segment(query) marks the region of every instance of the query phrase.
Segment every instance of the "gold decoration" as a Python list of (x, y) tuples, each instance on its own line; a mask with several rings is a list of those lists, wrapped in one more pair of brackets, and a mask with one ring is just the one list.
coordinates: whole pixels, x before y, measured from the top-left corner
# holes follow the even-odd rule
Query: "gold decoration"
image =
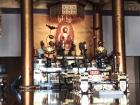
[(50, 6), (49, 7), (50, 12), (49, 17), (50, 15), (50, 20), (54, 21), (55, 20), (59, 22), (59, 23), (63, 21), (65, 21), (69, 23), (75, 22), (79, 20), (84, 17), (84, 5), (80, 3), (75, 1), (76, 2), (72, 2), (72, 1), (70, 2), (59, 2)]

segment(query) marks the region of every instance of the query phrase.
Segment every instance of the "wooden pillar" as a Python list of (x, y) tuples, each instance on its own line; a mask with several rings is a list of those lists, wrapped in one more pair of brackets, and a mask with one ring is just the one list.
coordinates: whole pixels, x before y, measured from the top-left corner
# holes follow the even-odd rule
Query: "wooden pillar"
[(95, 48), (99, 47), (98, 46), (98, 42), (101, 41), (103, 42), (103, 37), (102, 24), (102, 13), (101, 15), (102, 9), (102, 5), (99, 3), (95, 3), (94, 5), (94, 9), (95, 13), (93, 21), (94, 21), (94, 32), (96, 39), (95, 44)]
[(21, 25), (22, 43), (22, 50), (21, 48), (22, 52), (22, 88), (27, 88), (29, 89), (33, 84), (33, 11), (32, 13), (33, 7), (33, 1), (31, 0), (21, 0)]
[(34, 99), (34, 96), (33, 91), (25, 91), (21, 93), (22, 99), (21, 98), (22, 105), (33, 105), (34, 101), (33, 103)]
[(120, 66), (119, 67), (117, 71), (118, 72), (126, 73), (126, 62), (125, 47), (125, 38), (124, 23), (124, 0), (112, 0), (113, 15), (112, 20), (113, 18), (113, 49), (115, 54), (117, 54), (116, 57), (117, 61), (116, 59), (116, 63)]

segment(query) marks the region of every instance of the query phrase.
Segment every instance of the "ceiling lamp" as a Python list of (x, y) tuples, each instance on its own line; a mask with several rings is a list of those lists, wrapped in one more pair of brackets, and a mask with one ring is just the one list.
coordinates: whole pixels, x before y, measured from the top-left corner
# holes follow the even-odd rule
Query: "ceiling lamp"
[(83, 3), (79, 3), (78, 1), (73, 0), (65, 1), (67, 0), (59, 2), (58, 2), (54, 4), (49, 6), (49, 13), (50, 19), (57, 19), (58, 22), (64, 21), (69, 22), (69, 23), (78, 21), (78, 20), (83, 18), (84, 16), (84, 5)]

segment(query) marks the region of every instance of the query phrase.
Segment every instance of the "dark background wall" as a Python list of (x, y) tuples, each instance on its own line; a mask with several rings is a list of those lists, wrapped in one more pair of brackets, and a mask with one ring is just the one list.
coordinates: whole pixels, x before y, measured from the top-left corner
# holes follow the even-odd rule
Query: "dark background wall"
[(0, 64), (1, 64), (5, 65), (8, 75), (8, 79), (7, 77), (8, 81), (8, 85), (10, 85), (10, 84), (16, 77), (20, 72), (21, 74), (21, 68), (22, 70), (21, 66), (22, 68), (22, 60), (21, 59), (23, 58), (19, 57), (0, 57)]

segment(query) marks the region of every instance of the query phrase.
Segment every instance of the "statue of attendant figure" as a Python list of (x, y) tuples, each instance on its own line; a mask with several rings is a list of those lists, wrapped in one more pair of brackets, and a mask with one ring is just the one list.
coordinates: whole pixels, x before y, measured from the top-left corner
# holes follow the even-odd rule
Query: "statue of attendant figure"
[(99, 68), (103, 68), (107, 65), (105, 65), (107, 57), (107, 51), (103, 46), (103, 42), (99, 41), (98, 44), (98, 46), (95, 53), (96, 63), (97, 61), (97, 65)]
[(40, 48), (37, 50), (38, 54), (38, 58), (39, 58), (43, 59), (46, 52), (46, 48), (44, 42), (42, 41), (40, 41)]
[(85, 41), (84, 42), (80, 42), (79, 44), (79, 48), (81, 52), (80, 51), (80, 55), (82, 55), (86, 56), (87, 49), (87, 45)]
[(106, 56), (107, 55), (107, 51), (103, 45), (103, 42), (99, 41), (98, 44), (98, 48), (97, 46), (96, 53), (97, 55)]
[[(76, 44), (75, 46), (74, 42), (71, 43), (71, 48), (69, 50), (68, 55), (71, 56), (75, 55), (76, 57), (76, 51), (75, 51), (76, 49)], [(74, 50), (75, 52), (75, 54), (72, 53)]]

